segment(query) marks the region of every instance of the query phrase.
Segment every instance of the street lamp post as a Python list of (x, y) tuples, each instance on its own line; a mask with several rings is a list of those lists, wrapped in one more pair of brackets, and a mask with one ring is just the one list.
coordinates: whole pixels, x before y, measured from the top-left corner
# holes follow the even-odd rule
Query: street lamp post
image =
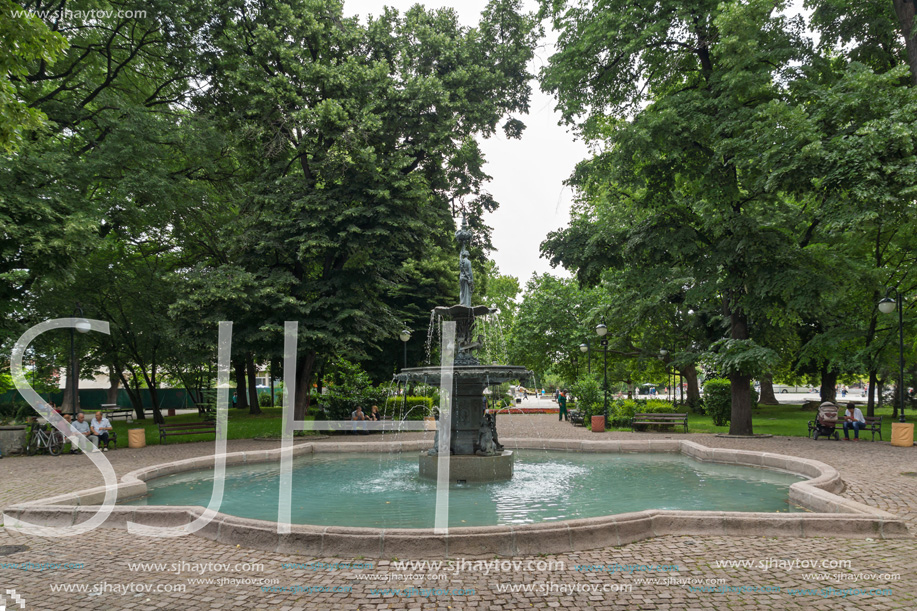
[(589, 345), (589, 341), (587, 338), (586, 343), (581, 344), (580, 347), (581, 352), (587, 353), (588, 372), (591, 376), (591, 346)]
[(893, 300), (887, 296), (879, 302), (878, 307), (881, 312), (887, 314), (892, 314), (897, 308), (898, 312), (899, 332), (899, 379), (898, 383), (899, 405), (899, 422), (904, 423), (905, 419), (904, 413), (905, 403), (903, 339), (903, 307), (901, 293), (896, 289), (896, 298)]
[(88, 321), (82, 320), (84, 313), (78, 302), (72, 316), (82, 319), (77, 322), (75, 327), (70, 327), (70, 364), (68, 372), (68, 377), (71, 381), (70, 406), (70, 413), (75, 417), (78, 412), (78, 388), (79, 378), (75, 347), (75, 330), (83, 334), (87, 333), (91, 328)]
[(603, 385), (604, 395), (604, 416), (606, 427), (608, 420), (608, 394), (607, 371), (607, 355), (608, 341), (606, 337), (608, 330), (604, 322), (596, 326), (595, 330), (597, 334), (601, 339), (601, 344), (603, 348), (604, 366), (604, 381)]
[(404, 364), (403, 368), (407, 368), (407, 343), (411, 337), (411, 333), (409, 329), (405, 328), (400, 332), (400, 338), (403, 343), (404, 347)]

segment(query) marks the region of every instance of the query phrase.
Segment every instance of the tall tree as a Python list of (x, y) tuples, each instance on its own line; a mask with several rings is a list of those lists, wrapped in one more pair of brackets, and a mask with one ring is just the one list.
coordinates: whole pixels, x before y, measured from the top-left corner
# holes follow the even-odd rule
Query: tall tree
[(238, 236), (241, 255), (234, 262), (282, 295), (259, 328), (274, 332), (278, 344), (283, 320), (300, 320), (296, 418), (304, 417), (314, 374), (322, 358), (343, 353), (360, 359), (402, 324), (388, 297), (393, 286), (406, 280), (404, 262), (423, 258), (452, 231), (452, 208), (473, 212), (496, 206), (481, 194), (484, 161), (474, 137), (491, 135), (503, 117), (510, 116), (503, 127), (509, 136), (518, 136), (523, 125), (511, 115), (527, 111), (530, 77), (526, 69), (534, 44), (535, 20), (519, 14), (516, 0), (495, 0), (488, 5), (477, 28), (461, 27), (453, 10), (428, 11), (416, 6), (402, 16), (389, 8), (363, 26), (358, 19), (344, 17), (340, 0), (271, 0), (257, 5), (240, 2), (226, 4), (215, 18), (206, 58), (212, 65), (209, 86), (197, 100), (197, 107), (220, 123), (227, 132), (244, 135), (239, 141), (243, 191), (234, 204), (253, 231)]
[(795, 76), (793, 65), (809, 54), (800, 21), (778, 16), (773, 2), (668, 2), (639, 6), (619, 0), (597, 0), (580, 3), (543, 1), (543, 10), (559, 31), (558, 50), (540, 76), (544, 88), (556, 94), (565, 120), (578, 126), (583, 137), (601, 143), (605, 152), (581, 166), (575, 181), (607, 222), (596, 228), (597, 215), (577, 217), (568, 231), (552, 235), (544, 246), (546, 252), (569, 267), (583, 269), (586, 251), (613, 265), (648, 264), (652, 269), (685, 275), (690, 301), (706, 304), (705, 311), (719, 310), (727, 326), (725, 337), (712, 345), (707, 354), (732, 383), (731, 434), (752, 434), (750, 379), (774, 364), (777, 354), (755, 341), (754, 321), (777, 313), (791, 292), (805, 288), (789, 281), (799, 265), (800, 239), (808, 220), (795, 203), (768, 191), (747, 165), (753, 152), (748, 145), (758, 113), (782, 97), (780, 83)]

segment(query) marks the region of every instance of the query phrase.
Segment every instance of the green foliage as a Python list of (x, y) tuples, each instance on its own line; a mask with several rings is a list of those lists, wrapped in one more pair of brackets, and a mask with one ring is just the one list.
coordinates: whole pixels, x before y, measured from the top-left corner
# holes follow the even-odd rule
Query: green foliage
[(264, 407), (271, 407), (271, 397), (270, 393), (263, 392), (258, 394), (259, 406)]
[(27, 419), (35, 414), (34, 410), (26, 403), (14, 402), (12, 403), (4, 403), (0, 404), (0, 424), (24, 423)]
[(733, 374), (749, 376), (757, 376), (770, 370), (777, 365), (779, 358), (774, 350), (761, 346), (750, 340), (723, 339), (713, 343), (710, 347), (709, 359), (710, 363), (715, 370), (726, 376)]
[(602, 414), (604, 410), (604, 395), (601, 382), (595, 375), (584, 374), (574, 383), (569, 387), (576, 400), (576, 409), (582, 412), (587, 420), (594, 415)]
[[(537, 379), (542, 380), (548, 372), (554, 372), (567, 382), (575, 381), (587, 368), (587, 355), (581, 352), (579, 346), (594, 335), (594, 315), (604, 297), (603, 292), (595, 289), (581, 289), (575, 281), (544, 274), (528, 281), (522, 303), (519, 307), (508, 345), (510, 362), (525, 366), (535, 372)], [(601, 357), (596, 351), (592, 357), (594, 367)]]
[(340, 357), (333, 361), (331, 374), (325, 377), (324, 384), (327, 392), (319, 398), (325, 414), (329, 420), (350, 420), (352, 412), (360, 407), (366, 412), (374, 405), (380, 405), (380, 393), (386, 392), (374, 387), (368, 374), (357, 364)]
[(13, 83), (27, 77), (35, 64), (53, 64), (55, 60), (68, 46), (67, 40), (57, 31), (51, 31), (39, 17), (23, 10), (23, 5), (12, 0), (0, 0), (0, 77), (0, 148), (8, 153), (17, 149), (22, 142), (24, 133), (29, 130), (35, 130), (43, 126), (47, 118), (45, 114), (22, 100)]
[(392, 416), (393, 420), (422, 420), (428, 416), (432, 416), (434, 412), (434, 403), (432, 397), (420, 396), (394, 396), (386, 398), (383, 414)]

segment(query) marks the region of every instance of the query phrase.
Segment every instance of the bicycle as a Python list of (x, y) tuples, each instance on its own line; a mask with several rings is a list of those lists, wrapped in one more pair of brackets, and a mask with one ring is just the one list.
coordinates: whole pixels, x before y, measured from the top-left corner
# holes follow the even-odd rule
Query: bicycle
[(27, 447), (27, 455), (32, 456), (46, 449), (50, 455), (57, 456), (61, 454), (64, 443), (64, 436), (55, 428), (51, 427), (50, 431), (46, 430), (46, 426), (33, 424), (29, 441)]

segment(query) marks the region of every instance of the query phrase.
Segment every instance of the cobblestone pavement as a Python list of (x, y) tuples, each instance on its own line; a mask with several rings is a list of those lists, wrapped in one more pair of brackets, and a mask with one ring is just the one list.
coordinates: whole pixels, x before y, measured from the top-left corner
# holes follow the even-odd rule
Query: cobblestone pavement
[[(873, 610), (917, 608), (917, 539), (881, 540), (833, 538), (813, 539), (738, 537), (666, 536), (618, 547), (549, 556), (464, 559), (471, 565), (435, 567), (399, 567), (396, 561), (411, 562), (411, 558), (376, 560), (290, 556), (223, 545), (193, 536), (168, 541), (133, 536), (119, 530), (99, 530), (78, 540), (37, 538), (0, 528), (0, 596), (5, 596), (8, 610), (20, 608), (6, 591), (13, 588), (28, 610), (208, 610), (212, 609), (317, 610), (464, 609), (509, 611), (520, 609), (672, 610), (841, 609)], [(886, 442), (849, 443), (791, 438), (740, 440), (690, 434), (691, 439), (708, 446), (778, 452), (820, 460), (837, 467), (848, 486), (846, 496), (904, 517), (917, 533), (917, 479), (900, 474), (917, 470), (917, 448), (893, 448)], [(102, 484), (101, 477), (84, 456), (6, 458), (0, 461), (0, 506)], [(680, 434), (611, 432), (600, 435), (557, 421), (556, 415), (501, 416), (500, 437), (611, 439), (682, 438)], [(213, 444), (197, 443), (119, 450), (106, 454), (119, 476), (138, 467), (211, 453)], [(230, 441), (229, 451), (274, 448), (274, 442)], [(318, 442), (375, 441), (383, 438), (345, 436)], [(385, 439), (417, 437), (428, 433), (386, 434)], [(481, 565), (495, 560), (522, 563), (516, 566)], [(28, 549), (10, 553), (16, 544)]]

